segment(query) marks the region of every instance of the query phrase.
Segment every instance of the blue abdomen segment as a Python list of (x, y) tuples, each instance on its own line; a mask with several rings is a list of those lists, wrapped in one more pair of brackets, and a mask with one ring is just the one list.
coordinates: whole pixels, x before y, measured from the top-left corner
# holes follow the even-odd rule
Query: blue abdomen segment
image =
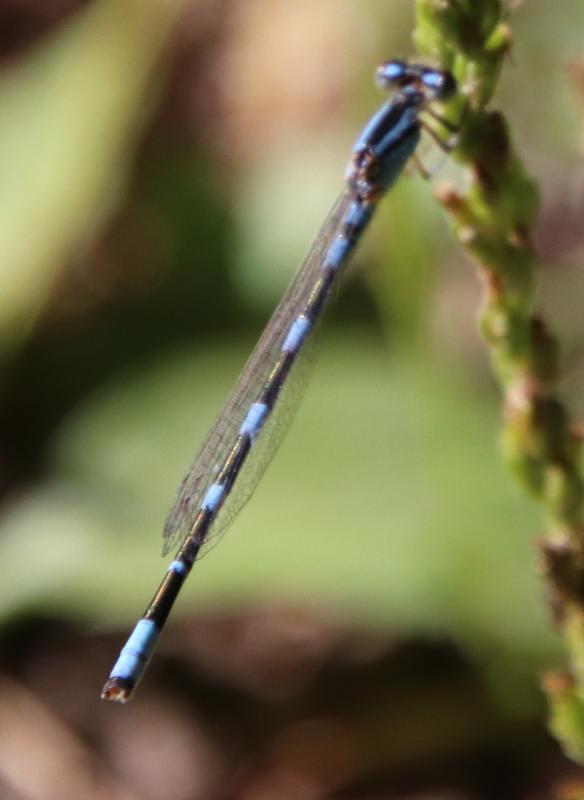
[(110, 674), (110, 678), (129, 682), (134, 686), (144, 671), (159, 635), (159, 628), (153, 620), (141, 619), (136, 625), (121, 653)]
[(296, 353), (301, 346), (305, 338), (310, 331), (311, 327), (310, 322), (305, 316), (301, 315), (294, 320), (289, 329), (281, 349), (283, 352), (292, 353)]
[(240, 427), (239, 432), (240, 436), (248, 436), (253, 440), (259, 433), (269, 411), (267, 404), (260, 402), (256, 402), (251, 404), (248, 412), (243, 422)]
[(212, 484), (207, 490), (201, 505), (201, 509), (206, 509), (213, 512), (217, 511), (223, 501), (225, 493), (225, 487), (220, 484)]

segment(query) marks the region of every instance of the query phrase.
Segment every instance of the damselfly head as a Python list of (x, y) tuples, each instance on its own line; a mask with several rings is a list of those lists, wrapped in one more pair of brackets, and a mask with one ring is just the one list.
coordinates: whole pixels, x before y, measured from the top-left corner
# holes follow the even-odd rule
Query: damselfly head
[(450, 98), (456, 90), (456, 82), (453, 76), (447, 71), (434, 68), (419, 64), (413, 64), (400, 60), (390, 60), (381, 64), (376, 71), (376, 82), (382, 89), (401, 89), (412, 85), (425, 96), (427, 100), (433, 100), (444, 101)]

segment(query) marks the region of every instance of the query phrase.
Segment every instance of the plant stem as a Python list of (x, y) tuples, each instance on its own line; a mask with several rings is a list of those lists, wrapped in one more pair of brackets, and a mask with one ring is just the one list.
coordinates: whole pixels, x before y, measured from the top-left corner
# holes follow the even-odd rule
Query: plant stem
[(418, 49), (452, 70), (461, 88), (461, 97), (444, 109), (450, 121), (464, 119), (455, 155), (468, 175), (468, 187), (464, 194), (447, 185), (435, 191), (451, 220), (455, 235), (477, 265), (484, 288), (480, 324), (503, 395), (503, 417), (502, 448), (506, 462), (521, 485), (544, 506), (547, 518), (545, 539), (541, 544), (542, 560), (555, 620), (565, 640), (570, 662), (570, 673), (547, 675), (542, 684), (550, 702), (550, 726), (569, 756), (584, 764), (584, 483), (578, 465), (582, 437), (557, 394), (559, 345), (542, 320), (533, 313), (533, 290), (536, 258), (529, 234), (538, 208), (537, 189), (515, 153), (507, 124), (502, 114), (487, 109), (512, 38), (499, 0), (417, 0), (415, 39)]

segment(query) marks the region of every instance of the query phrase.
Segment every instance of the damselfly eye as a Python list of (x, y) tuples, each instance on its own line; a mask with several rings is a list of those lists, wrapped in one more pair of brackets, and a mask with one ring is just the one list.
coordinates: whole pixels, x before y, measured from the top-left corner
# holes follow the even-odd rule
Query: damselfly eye
[(430, 92), (430, 98), (443, 101), (448, 99), (456, 92), (456, 82), (453, 76), (447, 71), (440, 70), (429, 68), (421, 68), (419, 77), (424, 87)]
[(410, 72), (410, 67), (406, 62), (398, 60), (390, 60), (378, 66), (375, 76), (377, 84), (382, 88), (387, 89), (403, 86), (411, 82), (412, 78)]

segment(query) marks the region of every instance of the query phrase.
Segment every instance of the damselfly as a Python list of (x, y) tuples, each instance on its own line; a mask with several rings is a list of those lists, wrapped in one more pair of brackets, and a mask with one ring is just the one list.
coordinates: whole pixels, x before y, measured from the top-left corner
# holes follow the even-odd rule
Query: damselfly
[(293, 412), (285, 400), (288, 381), (305, 342), (322, 313), (330, 292), (367, 226), (381, 197), (394, 183), (415, 151), (424, 127), (436, 138), (436, 134), (420, 115), (425, 111), (449, 130), (453, 128), (429, 106), (449, 99), (457, 87), (451, 73), (422, 65), (393, 60), (381, 64), (375, 75), (381, 88), (397, 90), (392, 99), (385, 103), (366, 125), (355, 144), (346, 173), (346, 187), (321, 228), (286, 293), (274, 313), (217, 420), (182, 482), (164, 528), (165, 553), (180, 546), (149, 606), (129, 637), (102, 691), (102, 698), (123, 702), (128, 700), (145, 670), (157, 640), (179, 592), (194, 563), (204, 548), (221, 533), (249, 498), (285, 429), (285, 418)]

